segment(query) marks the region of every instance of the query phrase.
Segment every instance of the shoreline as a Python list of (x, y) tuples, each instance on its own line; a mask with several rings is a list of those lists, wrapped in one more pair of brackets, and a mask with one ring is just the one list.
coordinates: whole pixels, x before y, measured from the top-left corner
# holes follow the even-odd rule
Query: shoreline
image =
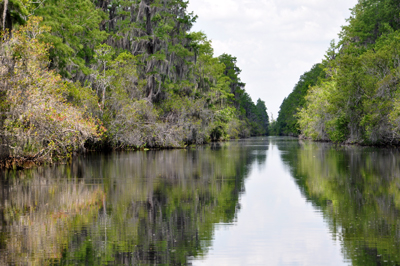
[(49, 166), (53, 165), (66, 164), (70, 163), (74, 158), (88, 154), (93, 153), (104, 153), (119, 152), (142, 151), (142, 152), (149, 151), (176, 150), (182, 150), (189, 149), (195, 147), (202, 146), (214, 143), (222, 143), (234, 140), (248, 139), (254, 137), (263, 137), (262, 136), (252, 136), (245, 138), (232, 139), (226, 140), (212, 141), (201, 144), (193, 144), (187, 145), (180, 147), (157, 147), (147, 148), (143, 147), (139, 148), (119, 148), (108, 146), (104, 146), (100, 149), (87, 149), (84, 151), (79, 152), (75, 152), (72, 156), (67, 159), (57, 161), (40, 159), (38, 160), (32, 157), (20, 157), (16, 158), (12, 157), (8, 157), (0, 160), (0, 170), (24, 170), (47, 165)]
[(347, 142), (349, 141), (337, 143), (330, 140), (314, 140), (310, 138), (305, 137), (301, 135), (300, 135), (296, 137), (293, 136), (293, 137), (298, 139), (299, 140), (306, 140), (319, 143), (330, 143), (335, 145), (344, 146), (352, 146), (367, 147), (386, 148), (400, 148), (400, 141), (397, 145), (395, 144), (385, 143), (375, 144), (371, 144), (355, 142)]

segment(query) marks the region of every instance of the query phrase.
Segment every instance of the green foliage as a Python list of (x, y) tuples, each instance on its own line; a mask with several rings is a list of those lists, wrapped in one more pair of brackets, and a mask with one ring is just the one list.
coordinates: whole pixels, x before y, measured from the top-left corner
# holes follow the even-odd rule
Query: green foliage
[(269, 135), (274, 136), (279, 136), (279, 129), (278, 124), (276, 120), (272, 120), (271, 118), (271, 122), (269, 126)]
[[(1, 105), (4, 109), (1, 132), (4, 137), (2, 145), (6, 147), (5, 151), (15, 158), (23, 157), (34, 160), (53, 160), (70, 156), (75, 151), (82, 150), (86, 140), (98, 138), (98, 127), (93, 118), (85, 113), (83, 108), (66, 103), (67, 96), (73, 95), (76, 88), (74, 84), (63, 81), (59, 75), (47, 70), (48, 58), (48, 45), (39, 42), (42, 33), (46, 31), (46, 27), (39, 27), (40, 19), (32, 16), (25, 27), (21, 27), (19, 31), (14, 31), (11, 37), (3, 39), (1, 43), (1, 56), (9, 63), (8, 68), (2, 67), (0, 79), (6, 89), (1, 100)], [(79, 88), (86, 94), (90, 100), (90, 94), (84, 88)]]
[(245, 121), (247, 129), (245, 130), (240, 130), (240, 137), (246, 137), (250, 135), (254, 136), (259, 135), (264, 135), (268, 134), (269, 118), (267, 113), (267, 109), (264, 102), (260, 99), (258, 99), (257, 104), (254, 104), (249, 94), (244, 91), (245, 84), (241, 82), (239, 75), (241, 72), (240, 68), (236, 65), (237, 61), (237, 58), (227, 54), (224, 54), (219, 57), (220, 62), (225, 65), (224, 75), (229, 79), (229, 85), (232, 97), (230, 99), (231, 103), (235, 106), (238, 112), (240, 119)]
[[(323, 63), (327, 75), (324, 81), (319, 84), (314, 84), (312, 89), (308, 91), (304, 108), (299, 112), (298, 116), (301, 133), (305, 136), (314, 139), (353, 143), (374, 144), (396, 144), (400, 142), (398, 120), (398, 98), (400, 65), (398, 59), (400, 32), (399, 20), (400, 6), (396, 1), (387, 0), (383, 1), (371, 0), (364, 0), (359, 2), (353, 10), (348, 26), (343, 27), (338, 47), (332, 43)], [(291, 120), (284, 117), (283, 122), (287, 123)]]
[(267, 108), (265, 104), (265, 102), (260, 99), (257, 100), (256, 109), (257, 121), (261, 131), (260, 134), (269, 134), (269, 117), (267, 112)]
[[(26, 21), (29, 14), (29, 8), (31, 4), (32, 0), (6, 0), (8, 1), (3, 0), (0, 4), (0, 16), (1, 22), (0, 20), (1, 25), (0, 27), (3, 31), (7, 29), (10, 30), (20, 25), (25, 25)], [(5, 18), (3, 16), (5, 12)]]
[[(119, 148), (182, 147), (189, 145), (249, 136), (267, 134), (269, 122), (265, 104), (261, 99), (255, 105), (247, 93), (239, 77), (241, 71), (236, 65), (236, 58), (225, 54), (218, 58), (214, 57), (211, 42), (203, 32), (189, 32), (197, 17), (186, 11), (188, 1), (141, 0), (63, 1), (52, 0), (35, 2), (23, 0), (9, 0), (13, 3), (20, 1), (25, 9), (19, 9), (21, 14), (29, 13), (43, 17), (42, 21), (26, 34), (37, 40), (47, 50), (40, 58), (42, 72), (38, 71), (39, 76), (43, 73), (51, 73), (57, 81), (44, 84), (49, 91), (51, 87), (59, 94), (57, 100), (78, 110), (78, 114), (84, 117), (83, 121), (96, 124), (92, 129), (99, 131), (80, 135), (79, 142), (80, 148), (86, 141), (86, 146), (92, 148), (109, 146)], [(26, 49), (21, 48), (14, 51), (17, 59), (38, 56), (33, 53), (26, 55)], [(19, 134), (13, 129), (22, 127), (14, 121), (7, 124), (10, 135)], [(57, 148), (57, 155), (70, 154), (72, 150), (77, 150), (77, 146), (73, 143), (71, 150)], [(65, 133), (70, 139), (77, 135), (60, 130), (56, 138), (63, 138)], [(8, 101), (4, 101), (0, 107), (6, 111), (10, 107)], [(6, 71), (12, 71), (12, 64), (10, 64)], [(26, 144), (31, 150), (35, 150), (31, 144)], [(66, 127), (66, 122), (57, 126)], [(10, 10), (14, 9), (14, 4), (10, 4)], [(5, 75), (3, 82), (9, 82)]]
[(90, 73), (89, 65), (92, 61), (95, 54), (93, 49), (107, 38), (107, 33), (100, 30), (99, 25), (106, 17), (104, 13), (94, 5), (92, 1), (88, 0), (79, 1), (67, 0), (60, 1), (54, 0), (46, 0), (34, 10), (34, 15), (43, 17), (44, 19), (42, 24), (50, 27), (51, 31), (42, 37), (42, 41), (53, 45), (50, 51), (51, 66), (59, 71), (65, 77), (78, 79), (80, 72), (82, 72), (86, 75)]
[(349, 19), (349, 25), (344, 27), (341, 33), (341, 44), (343, 45), (349, 41), (357, 45), (368, 47), (375, 44), (375, 43), (381, 36), (400, 29), (400, 18), (399, 20), (400, 7), (398, 1), (394, 0), (360, 0), (356, 6), (352, 9), (352, 13)]
[(286, 98), (282, 102), (277, 120), (276, 126), (276, 130), (275, 135), (287, 135), (298, 136), (300, 132), (297, 115), (298, 111), (302, 109), (306, 102), (305, 97), (310, 87), (315, 86), (320, 79), (324, 78), (325, 74), (322, 64), (315, 64), (311, 70), (305, 73), (301, 76), (299, 81), (294, 88), (291, 94)]

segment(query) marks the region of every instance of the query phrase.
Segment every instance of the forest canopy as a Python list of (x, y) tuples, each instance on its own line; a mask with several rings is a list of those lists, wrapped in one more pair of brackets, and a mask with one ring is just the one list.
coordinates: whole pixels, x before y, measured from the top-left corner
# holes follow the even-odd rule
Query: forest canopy
[[(400, 2), (395, 0), (360, 0), (353, 9), (347, 25), (342, 27), (337, 45), (333, 41), (319, 67), (323, 70), (319, 75), (315, 67), (304, 75), (310, 77), (308, 86), (301, 90), (298, 84), (292, 93), (282, 104), (278, 119), (273, 126), (274, 133), (283, 134), (300, 134), (305, 137), (317, 140), (327, 140), (340, 143), (355, 143), (368, 145), (391, 144), (400, 144), (400, 96), (399, 92), (400, 70), (399, 58), (400, 42)], [(300, 100), (294, 101), (295, 95), (300, 95)], [(302, 76), (299, 84), (305, 81)]]
[(70, 157), (73, 153), (87, 149), (119, 148), (128, 149), (184, 147), (193, 144), (201, 144), (214, 141), (268, 134), (269, 120), (265, 103), (260, 98), (255, 104), (245, 90), (245, 84), (240, 80), (236, 57), (226, 54), (215, 58), (211, 42), (204, 33), (190, 31), (198, 16), (187, 12), (188, 0), (133, 0), (61, 1), (1, 0), (0, 5), (1, 27), (0, 60), (1, 156), (3, 161), (8, 158), (20, 160), (52, 161)]

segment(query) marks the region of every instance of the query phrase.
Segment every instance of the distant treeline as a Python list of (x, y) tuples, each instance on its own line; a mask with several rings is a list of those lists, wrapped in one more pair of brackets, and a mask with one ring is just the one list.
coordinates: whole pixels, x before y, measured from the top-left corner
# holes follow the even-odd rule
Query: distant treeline
[(264, 102), (260, 99), (254, 104), (239, 77), (241, 70), (236, 66), (236, 57), (226, 54), (214, 58), (211, 43), (203, 32), (190, 32), (197, 17), (186, 11), (189, 1), (179, 0), (65, 0), (61, 1), (51, 0), (3, 0), (0, 4), (0, 13), (2, 33), (0, 47), (0, 118), (1, 154), (3, 159), (47, 161), (69, 157), (75, 152), (86, 149), (115, 148), (129, 149), (178, 147), (218, 140), (268, 134), (269, 120)]
[(328, 140), (340, 143), (354, 143), (370, 145), (389, 144), (399, 144), (400, 138), (400, 96), (399, 92), (400, 74), (400, 2), (396, 0), (359, 0), (358, 4), (353, 8), (351, 16), (348, 20), (349, 24), (342, 27), (338, 44), (332, 43), (326, 54), (325, 59), (303, 75), (291, 94), (282, 103), (278, 118), (271, 126), (271, 134), (282, 135), (299, 135), (316, 140)]

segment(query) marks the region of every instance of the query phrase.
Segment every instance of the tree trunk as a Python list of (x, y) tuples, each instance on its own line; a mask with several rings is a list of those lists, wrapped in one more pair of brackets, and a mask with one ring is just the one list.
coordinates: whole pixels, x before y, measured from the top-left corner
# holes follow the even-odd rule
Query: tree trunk
[(3, 16), (2, 27), (4, 31), (5, 29), (6, 20), (7, 12), (8, 4), (8, 0), (4, 0)]

